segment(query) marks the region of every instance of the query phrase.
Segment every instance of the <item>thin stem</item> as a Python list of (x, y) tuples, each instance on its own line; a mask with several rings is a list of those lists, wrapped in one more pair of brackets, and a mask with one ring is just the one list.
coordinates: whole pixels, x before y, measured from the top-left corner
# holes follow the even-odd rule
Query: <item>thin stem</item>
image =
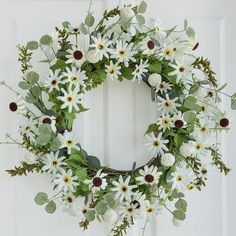
[(144, 236), (147, 224), (148, 221), (146, 219), (142, 232), (142, 236)]
[(51, 62), (48, 56), (43, 49), (41, 45), (40, 48), (43, 53), (46, 57), (48, 61), (48, 63), (51, 67)]
[(4, 81), (1, 81), (1, 85), (4, 85), (5, 86), (14, 93), (18, 96), (19, 94), (20, 96), (20, 93), (16, 91), (11, 87)]

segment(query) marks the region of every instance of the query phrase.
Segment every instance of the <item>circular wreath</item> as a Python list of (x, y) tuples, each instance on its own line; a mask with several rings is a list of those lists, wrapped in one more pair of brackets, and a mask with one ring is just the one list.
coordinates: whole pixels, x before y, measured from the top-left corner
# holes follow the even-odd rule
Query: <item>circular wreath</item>
[[(144, 12), (147, 6), (143, 0), (139, 5), (123, 4), (110, 11), (105, 11), (102, 19), (94, 27), (95, 19), (90, 7), (84, 22), (78, 27), (72, 27), (69, 22), (64, 22), (62, 28), (56, 27), (54, 35), (45, 35), (38, 41), (29, 41), (26, 46), (18, 46), (23, 77), (18, 86), (26, 92), (20, 94), (3, 81), (1, 83), (16, 93), (18, 99), (10, 104), (10, 111), (23, 115), (24, 121), (19, 130), (22, 140), (17, 141), (8, 133), (6, 143), (16, 144), (29, 151), (20, 165), (8, 171), (12, 176), (23, 175), (35, 171), (51, 177), (55, 195), (50, 197), (45, 193), (41, 192), (36, 195), (35, 202), (39, 205), (44, 205), (47, 213), (54, 213), (58, 203), (63, 204), (63, 209), (70, 214), (80, 218), (80, 226), (87, 229), (90, 222), (95, 220), (112, 222), (111, 235), (122, 235), (139, 217), (145, 222), (153, 220), (165, 209), (171, 213), (174, 225), (179, 225), (185, 218), (187, 203), (184, 199), (186, 191), (203, 188), (207, 179), (209, 165), (216, 166), (221, 172), (228, 173), (230, 169), (226, 167), (222, 160), (216, 143), (210, 137), (229, 128), (229, 117), (218, 108), (225, 85), (218, 87), (209, 60), (192, 55), (199, 45), (193, 29), (185, 19), (183, 30), (177, 30), (176, 26), (170, 29), (164, 29), (158, 21), (151, 20), (149, 24), (145, 24)], [(76, 115), (87, 110), (83, 105), (83, 98), (87, 91), (95, 88), (107, 80), (129, 80), (139, 83), (143, 80), (149, 87), (161, 117), (149, 125), (145, 134), (147, 138), (146, 145), (153, 157), (147, 164), (138, 168), (134, 165), (132, 170), (117, 170), (101, 165), (99, 159), (88, 154), (81, 146), (77, 134), (73, 129)], [(35, 50), (41, 51), (46, 58), (41, 62), (48, 64), (48, 75), (45, 79), (35, 71), (31, 63), (32, 55)], [(230, 96), (232, 109), (236, 108), (236, 94)]]

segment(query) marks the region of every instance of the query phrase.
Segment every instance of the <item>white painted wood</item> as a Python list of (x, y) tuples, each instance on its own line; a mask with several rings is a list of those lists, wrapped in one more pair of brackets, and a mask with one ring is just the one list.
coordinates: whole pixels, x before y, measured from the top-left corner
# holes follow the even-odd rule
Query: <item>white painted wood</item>
[[(76, 127), (86, 150), (93, 155), (99, 156), (102, 162), (116, 168), (130, 168), (135, 160), (140, 165), (146, 162), (149, 157), (142, 145), (145, 141), (143, 134), (148, 123), (155, 121), (156, 117), (155, 105), (150, 101), (149, 90), (145, 84), (128, 82), (110, 82), (87, 94), (86, 103), (91, 109), (79, 117)], [(90, 236), (95, 234), (99, 236), (107, 235), (108, 226), (97, 223), (87, 232), (82, 233), (78, 226), (78, 220), (59, 212), (53, 216), (49, 216), (39, 207), (35, 206), (33, 199), (37, 191), (50, 191), (51, 185), (46, 177), (34, 175), (29, 178), (18, 178), (12, 179), (3, 171), (15, 165), (23, 158), (24, 152), (14, 147), (0, 147), (0, 186), (1, 190), (0, 199), (0, 235), (9, 236), (31, 236), (52, 235), (85, 235)], [(146, 16), (155, 17), (160, 16), (166, 25), (181, 24), (186, 17), (198, 32), (200, 44), (199, 54), (211, 59), (218, 78), (222, 84), (226, 81), (229, 85), (228, 90), (230, 94), (236, 89), (235, 68), (236, 43), (236, 20), (234, 15), (236, 4), (233, 0), (204, 1), (182, 0), (177, 1), (159, 0), (148, 0), (149, 8)], [(19, 42), (24, 43), (31, 39), (36, 39), (44, 33), (50, 33), (55, 25), (65, 20), (69, 20), (75, 24), (85, 16), (88, 5), (88, 1), (45, 0), (11, 1), (0, 1), (0, 27), (1, 31), (0, 46), (1, 57), (0, 62), (1, 80), (3, 79), (15, 86), (20, 79), (15, 44)], [(182, 235), (223, 236), (236, 236), (236, 227), (234, 226), (236, 205), (235, 201), (236, 193), (234, 186), (235, 172), (231, 173), (225, 180), (216, 171), (212, 170), (208, 186), (202, 193), (195, 192), (188, 195), (189, 205), (188, 218), (184, 226), (178, 229), (172, 225), (170, 215), (166, 212), (158, 220), (157, 224), (149, 225), (145, 235), (171, 235), (178, 236)], [(0, 88), (1, 95), (0, 112), (0, 136), (3, 140), (5, 132), (13, 132), (17, 127), (18, 119), (7, 111), (7, 107), (13, 96), (6, 89)], [(235, 169), (236, 163), (234, 156), (234, 138), (236, 134), (235, 121), (233, 121), (232, 129), (224, 140), (223, 152), (228, 164)], [(106, 7), (111, 8), (119, 1), (109, 1), (97, 0), (94, 7), (96, 16), (101, 16), (102, 12)], [(141, 235), (140, 229), (142, 222), (135, 228), (131, 229), (127, 235)], [(41, 68), (42, 73), (46, 70)]]

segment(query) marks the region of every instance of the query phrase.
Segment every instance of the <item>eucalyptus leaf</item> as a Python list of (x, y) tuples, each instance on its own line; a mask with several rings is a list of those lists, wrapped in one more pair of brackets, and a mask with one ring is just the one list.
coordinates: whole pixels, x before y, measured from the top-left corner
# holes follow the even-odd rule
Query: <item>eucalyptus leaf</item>
[(98, 202), (95, 208), (96, 213), (99, 215), (104, 215), (107, 210), (107, 205), (105, 201), (101, 201), (99, 202)]
[(179, 210), (175, 210), (173, 213), (174, 218), (175, 218), (182, 221), (185, 220), (186, 217), (185, 212)]
[(48, 35), (45, 35), (41, 37), (40, 42), (43, 46), (44, 45), (48, 46), (52, 44), (53, 42), (53, 41), (52, 37)]
[(116, 201), (113, 194), (111, 193), (109, 193), (105, 195), (105, 199), (111, 209), (115, 208), (116, 204)]
[(31, 87), (31, 85), (25, 81), (20, 81), (18, 85), (21, 89), (25, 90), (29, 90)]
[(175, 203), (175, 207), (179, 210), (186, 212), (187, 207), (187, 203), (184, 199), (180, 199)]
[(33, 71), (31, 71), (27, 73), (26, 76), (27, 81), (32, 85), (38, 82), (39, 80), (39, 74)]
[(37, 144), (41, 145), (42, 146), (47, 145), (51, 138), (51, 135), (49, 134), (45, 134), (43, 135), (39, 135), (36, 139)]
[(65, 29), (69, 29), (70, 25), (71, 25), (70, 22), (66, 21), (65, 20), (62, 24), (62, 25)]
[(192, 111), (188, 111), (184, 113), (183, 117), (186, 122), (189, 123), (193, 122), (196, 118), (196, 116), (194, 112)]
[(61, 142), (58, 138), (54, 137), (52, 140), (50, 147), (50, 148), (52, 151), (56, 151), (60, 148), (61, 144)]
[(38, 46), (38, 42), (36, 41), (29, 41), (26, 46), (29, 50), (37, 50), (39, 45)]
[(144, 1), (142, 1), (138, 7), (138, 12), (141, 13), (145, 13), (147, 9), (147, 3)]
[(188, 27), (186, 30), (186, 33), (189, 38), (195, 38), (195, 32), (193, 28), (192, 27)]
[(139, 25), (144, 25), (145, 23), (145, 19), (143, 15), (136, 15), (136, 19)]
[(236, 110), (236, 99), (235, 98), (231, 98), (231, 109)]
[(186, 30), (188, 26), (188, 20), (186, 18), (184, 21), (184, 29)]
[(85, 20), (85, 24), (89, 27), (92, 27), (95, 21), (95, 20), (94, 16), (90, 13), (86, 16)]
[(39, 133), (42, 134), (50, 134), (52, 131), (52, 129), (50, 125), (48, 124), (40, 124), (38, 128)]
[(81, 23), (80, 27), (80, 31), (85, 35), (88, 34), (88, 31), (84, 23)]
[(90, 222), (94, 220), (95, 218), (95, 211), (89, 211), (85, 213), (85, 215), (86, 219)]
[(50, 214), (53, 214), (56, 210), (57, 207), (55, 202), (54, 201), (50, 201), (45, 207), (45, 211)]
[(41, 92), (41, 91), (40, 87), (36, 86), (33, 86), (31, 89), (31, 91), (34, 96), (35, 97), (39, 97), (39, 96)]
[(48, 195), (47, 194), (43, 192), (40, 192), (35, 196), (34, 200), (37, 205), (43, 205), (47, 203), (48, 201)]

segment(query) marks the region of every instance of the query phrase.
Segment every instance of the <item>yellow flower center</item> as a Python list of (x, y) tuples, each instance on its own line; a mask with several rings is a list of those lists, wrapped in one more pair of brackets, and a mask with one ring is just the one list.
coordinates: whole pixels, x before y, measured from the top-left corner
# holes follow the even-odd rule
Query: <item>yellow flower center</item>
[(169, 101), (165, 101), (164, 105), (167, 109), (168, 108), (172, 107), (172, 103)]
[(182, 66), (180, 66), (179, 69), (180, 72), (184, 72), (185, 70), (186, 69)]
[(82, 212), (84, 214), (85, 214), (89, 211), (87, 209), (83, 209)]
[(63, 179), (65, 183), (70, 183), (71, 181), (71, 177), (69, 176), (65, 176)]
[(192, 190), (194, 188), (194, 184), (189, 184), (187, 187), (188, 190)]
[(71, 147), (72, 145), (73, 147), (73, 141), (71, 140), (67, 140), (66, 142), (67, 146)]
[(122, 48), (120, 51), (119, 49), (118, 55), (120, 56), (124, 56), (125, 54), (125, 52)]
[(57, 166), (58, 162), (57, 160), (53, 160), (52, 163), (53, 168), (54, 167)]
[(180, 181), (181, 183), (183, 179), (182, 176), (178, 176), (176, 179), (176, 181), (180, 183)]
[(173, 50), (169, 49), (165, 49), (164, 52), (164, 56), (171, 56), (173, 54)]
[(103, 43), (99, 43), (98, 46), (98, 47), (101, 51), (104, 47), (104, 44)]
[(72, 102), (74, 98), (72, 96), (68, 96), (66, 99), (67, 102)]
[(127, 192), (128, 190), (129, 189), (125, 186), (122, 186), (121, 191), (123, 192)]
[(78, 80), (79, 79), (75, 76), (72, 76), (71, 79), (72, 82), (74, 82)]
[(202, 145), (198, 143), (198, 144), (195, 145), (195, 147), (197, 150), (201, 149)]
[(206, 127), (204, 126), (202, 127), (201, 127), (200, 131), (203, 132), (207, 131), (206, 130)]
[(114, 74), (114, 72), (115, 72), (113, 68), (109, 68), (108, 72), (110, 73), (108, 74)]
[(166, 118), (165, 117), (162, 121), (162, 125), (166, 127), (170, 124), (170, 120)]
[(151, 207), (147, 208), (147, 212), (150, 213), (154, 212), (153, 211), (153, 208), (149, 208)]
[(160, 142), (158, 141), (154, 141), (153, 144), (154, 146), (158, 147), (160, 144)]

